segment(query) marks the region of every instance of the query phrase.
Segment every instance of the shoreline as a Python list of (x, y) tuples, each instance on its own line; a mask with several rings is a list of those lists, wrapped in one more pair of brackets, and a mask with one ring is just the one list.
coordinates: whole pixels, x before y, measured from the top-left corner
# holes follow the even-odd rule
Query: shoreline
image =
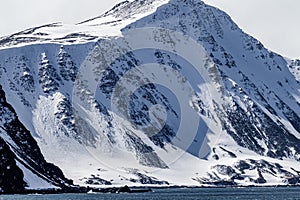
[(26, 195), (35, 194), (39, 195), (56, 194), (87, 194), (91, 192), (92, 193), (140, 193), (153, 192), (153, 189), (159, 190), (160, 189), (182, 189), (186, 188), (191, 189), (201, 189), (201, 188), (205, 189), (232, 188), (299, 188), (300, 186), (300, 185), (265, 185), (261, 186), (257, 185), (242, 186), (244, 185), (236, 186), (238, 185), (230, 186), (181, 186), (177, 185), (171, 186), (134, 186), (128, 187), (126, 184), (125, 186), (104, 188), (84, 187), (79, 186), (77, 187), (73, 187), (61, 189), (26, 189), (26, 190), (13, 193), (0, 193), (0, 197), (2, 195)]

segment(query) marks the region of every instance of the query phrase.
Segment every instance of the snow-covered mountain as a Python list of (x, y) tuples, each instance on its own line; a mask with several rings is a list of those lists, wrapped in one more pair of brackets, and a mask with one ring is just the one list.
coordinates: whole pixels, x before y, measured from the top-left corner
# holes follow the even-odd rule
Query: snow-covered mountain
[(5, 172), (0, 178), (0, 187), (6, 191), (2, 181), (12, 169), (15, 175), (10, 183), (19, 189), (23, 187), (31, 188), (64, 187), (73, 183), (83, 185), (142, 185), (146, 184), (163, 185), (252, 185), (299, 184), (300, 162), (300, 94), (299, 60), (288, 60), (268, 50), (258, 41), (241, 30), (227, 14), (198, 0), (136, 0), (122, 2), (103, 15), (75, 25), (64, 25), (57, 23), (29, 29), (0, 39), (1, 112), (1, 155), (6, 161), (0, 163)]

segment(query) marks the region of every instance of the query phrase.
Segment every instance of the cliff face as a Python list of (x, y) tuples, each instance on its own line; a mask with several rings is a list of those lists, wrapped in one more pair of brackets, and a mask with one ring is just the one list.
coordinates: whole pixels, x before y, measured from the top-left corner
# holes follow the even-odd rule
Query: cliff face
[(3, 139), (1, 138), (0, 142), (1, 152), (0, 151), (1, 158), (1, 173), (2, 171), (0, 182), (1, 192), (10, 193), (15, 192), (19, 192), (23, 191), (26, 184), (23, 180), (24, 176), (22, 171), (18, 167), (16, 163), (15, 156)]

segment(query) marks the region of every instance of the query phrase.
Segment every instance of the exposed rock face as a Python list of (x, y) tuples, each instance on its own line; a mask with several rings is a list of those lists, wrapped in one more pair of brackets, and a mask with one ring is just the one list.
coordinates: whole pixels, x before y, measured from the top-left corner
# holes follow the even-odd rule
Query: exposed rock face
[(0, 158), (1, 156), (0, 163), (0, 169), (1, 173), (0, 182), (0, 189), (1, 193), (11, 193), (20, 192), (24, 191), (26, 184), (23, 179), (24, 177), (22, 170), (16, 165), (16, 158), (14, 154), (10, 149), (9, 147), (1, 137), (0, 139)]
[(267, 161), (263, 160), (254, 160), (251, 159), (247, 160), (239, 160), (231, 166), (225, 165), (220, 165), (212, 166), (207, 178), (194, 178), (201, 183), (215, 185), (233, 184), (234, 185), (240, 182), (246, 182), (256, 184), (264, 184), (269, 182), (265, 177), (270, 176), (276, 178), (284, 177), (282, 180), (283, 183), (287, 183), (291, 185), (297, 185), (299, 182), (299, 173), (291, 168), (290, 170), (286, 170), (280, 164), (276, 163), (271, 163)]

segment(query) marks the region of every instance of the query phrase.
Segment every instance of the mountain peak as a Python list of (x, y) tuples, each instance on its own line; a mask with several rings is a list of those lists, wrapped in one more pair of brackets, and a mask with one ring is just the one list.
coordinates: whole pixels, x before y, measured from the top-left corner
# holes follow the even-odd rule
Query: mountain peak
[[(60, 167), (67, 177), (73, 179), (76, 184), (110, 184), (117, 185), (124, 184), (219, 185), (299, 184), (300, 136), (300, 106), (299, 61), (287, 61), (281, 56), (265, 48), (262, 43), (242, 31), (227, 14), (198, 0), (137, 0), (122, 2), (109, 11), (100, 16), (75, 25), (50, 24), (31, 29), (0, 39), (0, 77), (3, 93), (8, 99), (0, 113), (3, 123), (9, 124), (12, 117), (3, 111), (14, 109), (13, 115), (31, 141), (35, 139), (46, 160)], [(34, 153), (20, 141), (14, 145), (6, 135), (0, 134), (5, 143), (13, 145), (12, 153), (26, 158), (25, 152)], [(26, 177), (36, 172), (47, 173), (42, 170), (36, 171), (30, 166), (21, 169)], [(52, 180), (71, 183), (57, 169), (61, 179), (45, 176)], [(30, 160), (38, 160), (41, 156), (31, 156)], [(20, 153), (18, 147), (22, 147), (25, 151)]]

